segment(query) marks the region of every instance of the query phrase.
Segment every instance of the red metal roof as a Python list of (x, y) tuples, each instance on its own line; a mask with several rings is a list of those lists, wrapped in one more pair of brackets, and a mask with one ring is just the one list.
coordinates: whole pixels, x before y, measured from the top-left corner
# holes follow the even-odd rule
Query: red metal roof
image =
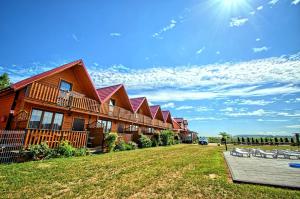
[(160, 107), (159, 105), (153, 105), (155, 106), (150, 106), (150, 110), (153, 118), (155, 118), (156, 115)]
[(142, 105), (145, 101), (147, 108), (148, 112), (150, 117), (153, 118), (152, 115), (152, 113), (148, 103), (146, 97), (140, 97), (138, 98), (131, 98), (130, 101), (131, 104), (134, 112), (136, 113), (142, 106)]
[(88, 78), (93, 88), (93, 92), (94, 92), (96, 98), (98, 98), (100, 102), (101, 102), (99, 97), (98, 97), (96, 89), (92, 80), (82, 60), (81, 59), (63, 65), (55, 68), (51, 70), (44, 72), (28, 78), (20, 81), (16, 83), (11, 85), (11, 89), (12, 87), (15, 91), (25, 87), (33, 82), (58, 73), (75, 66), (81, 66), (84, 70), (84, 71)]
[(138, 110), (146, 98), (144, 97), (141, 97), (137, 98), (131, 98), (130, 101), (134, 111), (135, 112)]
[(175, 119), (172, 119), (174, 129), (181, 129), (181, 126), (177, 123)]
[(168, 118), (169, 114), (170, 116), (170, 111), (166, 110), (164, 111), (162, 111), (163, 117), (164, 118), (164, 122), (166, 122)]
[(97, 92), (100, 98), (103, 103), (105, 102), (115, 93), (124, 85), (120, 84), (117, 84), (119, 85), (116, 85), (100, 88), (97, 89)]
[(97, 89), (98, 95), (100, 98), (102, 103), (104, 103), (108, 101), (115, 93), (121, 89), (125, 89), (124, 90), (126, 96), (126, 99), (124, 100), (128, 101), (128, 105), (130, 106), (130, 110), (133, 111), (132, 105), (131, 104), (126, 90), (123, 84), (119, 84), (115, 85), (106, 87), (100, 88)]
[(182, 123), (183, 122), (183, 118), (174, 118), (174, 120), (178, 123)]

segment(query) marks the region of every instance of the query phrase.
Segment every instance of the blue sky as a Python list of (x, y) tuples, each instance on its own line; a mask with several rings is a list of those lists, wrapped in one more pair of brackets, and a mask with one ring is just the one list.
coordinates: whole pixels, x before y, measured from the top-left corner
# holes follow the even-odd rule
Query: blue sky
[(62, 1), (15, 1), (0, 1), (0, 73), (7, 72), (14, 82), (74, 60), (83, 59), (97, 87), (120, 83), (124, 83), (131, 97), (140, 96), (147, 96), (152, 104), (161, 104), (163, 108), (171, 110), (173, 116), (183, 116), (189, 120), (190, 129), (198, 131), (202, 135), (216, 135), (221, 131), (226, 131), (231, 134), (258, 134), (289, 135), (294, 132), (299, 132), (300, 122), (300, 0), (216, 0), (198, 1), (194, 0), (152, 1), (135, 0), (121, 1)]

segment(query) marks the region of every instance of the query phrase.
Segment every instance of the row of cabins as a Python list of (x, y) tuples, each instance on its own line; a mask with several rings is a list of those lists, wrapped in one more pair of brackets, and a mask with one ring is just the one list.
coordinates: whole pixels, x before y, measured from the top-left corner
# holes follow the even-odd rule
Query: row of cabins
[(172, 118), (171, 113), (167, 110), (161, 110), (160, 105), (149, 106), (147, 99), (144, 97), (130, 99), (127, 94), (123, 84), (96, 89), (81, 59), (61, 66), (51, 70), (23, 80), (14, 84), (0, 91), (0, 129), (5, 130), (26, 130), (26, 135), (24, 141), (25, 146), (32, 144), (37, 144), (45, 141), (49, 143), (51, 147), (55, 146), (60, 139), (69, 139), (74, 146), (78, 147), (82, 147), (87, 145), (91, 147), (102, 146), (105, 132), (117, 132), (127, 142), (133, 140), (135, 135), (145, 134), (151, 137), (156, 132), (167, 129), (171, 130), (180, 135), (184, 135), (187, 131), (188, 122), (182, 118)]

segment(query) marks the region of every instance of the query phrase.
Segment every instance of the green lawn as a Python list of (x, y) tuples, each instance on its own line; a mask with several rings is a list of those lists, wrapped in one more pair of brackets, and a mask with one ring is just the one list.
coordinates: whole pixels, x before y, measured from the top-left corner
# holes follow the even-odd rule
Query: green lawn
[(300, 191), (263, 186), (244, 184), (235, 184), (230, 181), (228, 171), (221, 152), (224, 147), (189, 145), (182, 145), (167, 147), (161, 147), (139, 150), (97, 155), (87, 157), (54, 159), (45, 161), (6, 165), (0, 165), (0, 198), (7, 198), (117, 198), (300, 198)]

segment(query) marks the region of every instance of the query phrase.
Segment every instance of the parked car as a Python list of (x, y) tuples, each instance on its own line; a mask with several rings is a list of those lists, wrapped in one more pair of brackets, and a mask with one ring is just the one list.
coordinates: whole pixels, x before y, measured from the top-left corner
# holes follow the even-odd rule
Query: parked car
[(208, 145), (208, 139), (205, 137), (200, 137), (199, 140), (199, 144), (202, 145)]

